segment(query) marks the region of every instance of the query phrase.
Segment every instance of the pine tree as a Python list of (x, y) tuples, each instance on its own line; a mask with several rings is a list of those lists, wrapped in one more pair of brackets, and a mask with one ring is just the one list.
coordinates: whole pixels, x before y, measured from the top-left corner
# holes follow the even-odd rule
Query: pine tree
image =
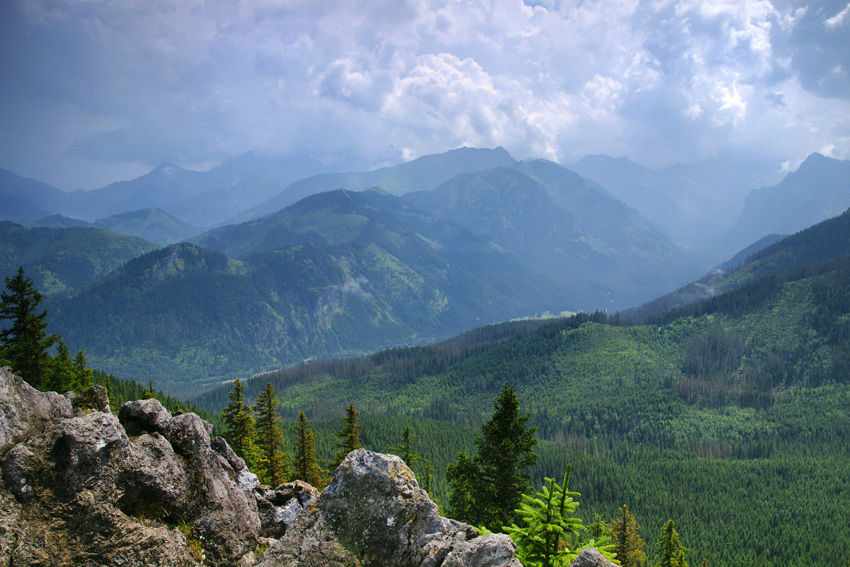
[(544, 480), (548, 483), (534, 497), (522, 494), (522, 504), (517, 511), (523, 525), (519, 527), (515, 524), (505, 528), (517, 546), (517, 555), (524, 565), (546, 567), (567, 567), (577, 555), (573, 549), (573, 542), (583, 528), (581, 520), (572, 516), (579, 504), (574, 498), (580, 496), (579, 492), (569, 492), (568, 487), (571, 465), (565, 474), (562, 487), (549, 477)]
[(538, 459), (533, 449), (537, 441), (533, 436), (536, 427), (525, 428), (531, 414), (520, 414), (518, 401), (514, 388), (505, 385), (494, 405), (494, 413), (491, 419), (482, 426), (482, 436), (475, 439), (477, 454), (471, 459), (459, 456), (458, 464), (448, 466), (447, 479), (452, 486), (449, 505), (454, 518), (497, 531), (515, 522), (522, 495), (530, 492), (530, 477), (527, 471)]
[(659, 567), (688, 567), (684, 554), (690, 551), (682, 545), (679, 538), (679, 534), (676, 532), (673, 520), (671, 518), (667, 523), (663, 529), (662, 534), (658, 541), (658, 548), (656, 552), (660, 557)]
[(350, 452), (362, 447), (360, 440), (361, 430), (362, 426), (357, 421), (359, 414), (355, 409), (352, 402), (347, 409), (342, 430), (336, 432), (337, 437), (341, 439), (335, 443), (338, 449), (332, 468), (336, 469)]
[(76, 379), (75, 390), (78, 391), (82, 391), (88, 388), (92, 385), (93, 373), (92, 369), (88, 367), (88, 363), (83, 350), (79, 350), (73, 361), (73, 366), (76, 374), (75, 379)]
[(152, 382), (153, 381), (149, 379), (148, 387), (143, 391), (142, 398), (143, 400), (152, 399), (156, 399), (156, 392)]
[(233, 389), (228, 394), (229, 402), (227, 407), (221, 413), (226, 426), (225, 437), (236, 454), (248, 462), (249, 467), (253, 466), (253, 440), (255, 435), (254, 420), (251, 407), (244, 402), (244, 386), (238, 378), (234, 382)]
[(482, 525), (481, 518), (477, 504), (478, 493), (481, 489), (479, 482), (479, 470), (474, 461), (461, 452), (458, 456), (457, 462), (449, 465), (447, 469), (446, 480), (451, 486), (451, 492), (449, 493), (448, 510), (450, 517), (478, 526)]
[(76, 372), (71, 361), (69, 349), (60, 336), (57, 339), (57, 354), (51, 360), (43, 382), (43, 386), (45, 390), (62, 393), (75, 389), (75, 376)]
[(14, 278), (5, 278), (6, 291), (0, 293), (0, 319), (12, 320), (9, 329), (0, 330), (0, 343), (5, 351), (4, 356), (10, 363), (14, 372), (20, 375), (36, 388), (44, 388), (50, 361), (49, 350), (56, 342), (58, 338), (55, 334), (48, 335), (46, 331), (47, 325), (46, 319), (47, 311), (37, 312), (43, 297), (35, 288), (31, 279), (26, 276), (21, 266)]
[(277, 412), (278, 401), (276, 392), (271, 383), (267, 383), (266, 388), (259, 393), (254, 410), (256, 414), (257, 445), (258, 455), (257, 461), (258, 475), (265, 485), (276, 486), (286, 481), (288, 475), (287, 454), (280, 449), (283, 440), (282, 421)]
[(391, 449), (391, 451), (397, 452), (408, 467), (412, 468), (414, 463), (421, 460), (425, 460), (418, 454), (413, 451), (412, 442), (419, 436), (412, 435), (409, 423), (405, 429), (401, 442), (398, 446)]
[(316, 456), (315, 439), (311, 426), (303, 411), (302, 411), (295, 426), (296, 439), (295, 444), (294, 469), (293, 474), (295, 479), (302, 480), (319, 489), (323, 489), (327, 482), (327, 471), (321, 468), (320, 463)]
[(625, 504), (621, 507), (619, 516), (612, 521), (609, 528), (617, 559), (622, 567), (636, 567), (647, 560), (644, 550), (645, 543), (637, 532), (641, 528)]

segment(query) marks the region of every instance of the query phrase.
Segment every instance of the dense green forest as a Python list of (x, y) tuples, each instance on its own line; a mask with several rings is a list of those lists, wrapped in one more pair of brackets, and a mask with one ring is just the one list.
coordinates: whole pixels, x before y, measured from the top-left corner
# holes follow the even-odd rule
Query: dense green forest
[[(407, 423), (419, 437), (417, 450), (433, 464), (435, 498), (446, 503), (445, 469), (461, 451), (468, 452), (498, 390), (506, 383), (513, 385), (541, 440), (533, 476), (538, 488), (546, 477), (560, 478), (569, 463), (574, 464), (570, 489), (581, 492), (579, 513), (588, 525), (599, 512), (607, 521), (626, 503), (642, 524), (650, 558), (661, 526), (672, 517), (695, 565), (705, 558), (710, 565), (842, 565), (850, 555), (848, 515), (844, 512), (850, 504), (850, 367), (850, 258), (841, 258), (757, 280), (725, 294), (664, 315), (638, 321), (604, 313), (582, 314), (546, 323), (521, 321), (490, 327), (434, 346), (391, 349), (357, 360), (324, 362), (266, 375), (245, 385), (249, 399), (269, 381), (281, 392), (281, 414), (291, 423), (302, 409), (314, 424), (320, 456), (330, 460), (340, 416), (350, 402), (363, 412), (363, 445), (382, 452), (397, 445)], [(221, 407), (226, 389), (197, 398), (197, 404), (213, 411)]]
[(78, 291), (117, 268), (130, 259), (154, 249), (156, 245), (142, 238), (127, 236), (100, 228), (36, 228), (28, 229), (18, 224), (3, 220), (0, 224), (0, 283), (6, 277), (12, 277), (21, 265), (41, 293), (48, 297), (63, 295)]

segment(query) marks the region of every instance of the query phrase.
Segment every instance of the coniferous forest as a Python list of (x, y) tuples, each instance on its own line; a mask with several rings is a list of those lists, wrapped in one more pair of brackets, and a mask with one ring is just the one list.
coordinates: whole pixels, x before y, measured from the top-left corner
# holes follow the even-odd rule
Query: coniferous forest
[[(107, 386), (113, 410), (127, 400), (156, 397), (171, 411), (195, 411), (214, 425), (267, 485), (301, 477), (322, 488), (348, 452), (359, 447), (402, 455), (443, 513), (490, 531), (510, 530), (527, 565), (556, 565), (592, 544), (622, 564), (679, 565), (845, 565), (850, 555), (850, 484), (850, 258), (826, 242), (843, 242), (841, 234), (817, 235), (824, 226), (845, 227), (847, 214), (760, 251), (731, 273), (721, 287), (726, 292), (664, 311), (652, 307), (611, 314), (599, 311), (552, 319), (524, 319), (482, 327), (430, 346), (392, 348), (357, 359), (318, 361), (233, 382), (187, 401), (163, 395), (150, 379), (146, 386), (89, 368), (83, 350), (74, 355), (61, 336), (49, 332), (43, 298), (22, 269), (7, 279), (2, 299), (2, 359), (41, 389), (83, 392), (91, 383)], [(563, 536), (541, 542), (531, 536), (553, 529)], [(514, 454), (498, 445), (513, 434)]]
[[(657, 564), (658, 535), (671, 518), (693, 565), (706, 559), (709, 565), (843, 565), (850, 552), (848, 517), (850, 460), (850, 383), (848, 375), (850, 296), (850, 260), (844, 257), (749, 283), (736, 290), (661, 316), (638, 320), (597, 312), (548, 322), (522, 321), (484, 328), (431, 347), (393, 349), (357, 360), (316, 363), (261, 377), (281, 392), (281, 413), (290, 425), (303, 410), (313, 423), (319, 456), (330, 463), (335, 453), (334, 439), (347, 405), (352, 403), (362, 411), (363, 446), (385, 452), (398, 445), (407, 427), (417, 436), (415, 449), (432, 468), (432, 495), (449, 511), (452, 491), (445, 474), (461, 453), (474, 454), (475, 440), (502, 386), (512, 384), (537, 438), (537, 462), (528, 470), (536, 490), (549, 478), (560, 479), (571, 464), (570, 490), (580, 493), (576, 515), (591, 526), (597, 514), (609, 523), (625, 504), (640, 524), (650, 564)], [(225, 389), (197, 398), (200, 407), (219, 408)], [(259, 383), (246, 382), (247, 399), (256, 395)], [(424, 462), (412, 465), (422, 479)]]

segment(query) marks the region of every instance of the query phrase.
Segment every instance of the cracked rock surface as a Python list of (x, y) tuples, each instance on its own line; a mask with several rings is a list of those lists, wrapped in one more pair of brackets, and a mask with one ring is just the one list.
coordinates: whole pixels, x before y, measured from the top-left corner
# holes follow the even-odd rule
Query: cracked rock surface
[(337, 470), (331, 482), (321, 495), (298, 516), (282, 538), (266, 552), (262, 567), (323, 565), (336, 566), (344, 565), (418, 567), (522, 567), (514, 557), (515, 546), (508, 536), (499, 534), (481, 537), (473, 527), (440, 516), (436, 505), (419, 486), (413, 474), (400, 458), (360, 449), (349, 454)]

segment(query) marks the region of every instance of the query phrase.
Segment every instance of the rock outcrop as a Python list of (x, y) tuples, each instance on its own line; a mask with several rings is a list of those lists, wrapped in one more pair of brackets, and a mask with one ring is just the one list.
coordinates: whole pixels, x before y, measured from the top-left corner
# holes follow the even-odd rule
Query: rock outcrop
[(193, 413), (173, 415), (154, 399), (124, 403), (117, 415), (111, 413), (105, 390), (97, 385), (80, 396), (38, 392), (5, 368), (0, 369), (0, 564), (11, 566), (219, 566), (250, 567), (260, 562), (263, 567), (294, 566), (522, 567), (514, 557), (515, 546), (505, 534), (480, 537), (473, 527), (440, 516), (434, 503), (420, 487), (411, 471), (398, 457), (358, 450), (348, 455), (323, 493), (303, 482), (287, 483), (274, 488), (263, 486), (222, 438), (211, 439), (212, 426)]
[(2, 451), (2, 488), (0, 498), (0, 563), (7, 565), (148, 565), (155, 566), (210, 565), (235, 565), (252, 559), (260, 532), (256, 498), (237, 484), (238, 471), (210, 445), (211, 426), (192, 413), (174, 417), (154, 399), (127, 403), (117, 417), (106, 410), (105, 393), (96, 387), (73, 401), (88, 400), (73, 414), (71, 401), (61, 395), (38, 392), (6, 369), (0, 369), (0, 447)]
[(579, 553), (569, 567), (617, 567), (617, 565), (606, 558), (595, 548), (591, 547)]
[(419, 486), (413, 474), (400, 458), (360, 449), (349, 454), (337, 470), (331, 482), (321, 495), (298, 515), (283, 537), (266, 552), (262, 567), (341, 566), (346, 565), (416, 567), (521, 567), (514, 557), (515, 545), (506, 535), (493, 535), (480, 537), (475, 529), (465, 524), (439, 516), (436, 505)]

